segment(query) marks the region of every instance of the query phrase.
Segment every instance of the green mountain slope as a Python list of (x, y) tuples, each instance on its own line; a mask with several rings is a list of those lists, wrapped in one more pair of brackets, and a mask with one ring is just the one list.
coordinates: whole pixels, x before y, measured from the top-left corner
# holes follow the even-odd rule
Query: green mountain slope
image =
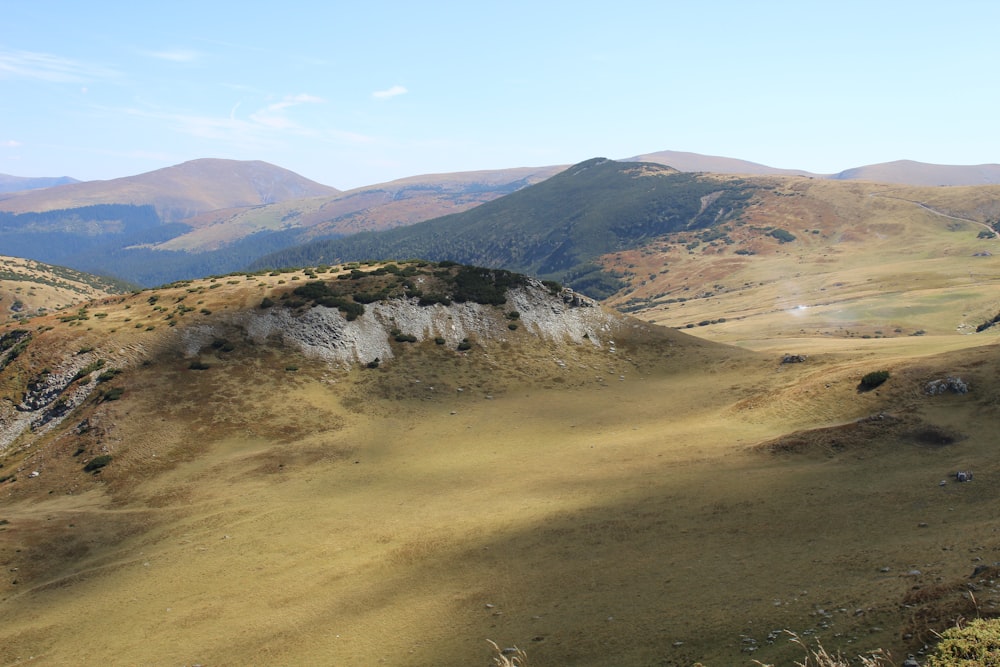
[(379, 233), (358, 234), (345, 239), (316, 242), (270, 255), (255, 264), (255, 269), (359, 260), (418, 257), (505, 268), (567, 283), (578, 290), (600, 299), (619, 288), (616, 277), (602, 272), (592, 260), (605, 253), (638, 246), (645, 241), (668, 232), (702, 228), (738, 217), (756, 189), (744, 179), (714, 175), (681, 173), (673, 169), (649, 163), (621, 163), (597, 157), (574, 166), (545, 181), (480, 206), (469, 211)]

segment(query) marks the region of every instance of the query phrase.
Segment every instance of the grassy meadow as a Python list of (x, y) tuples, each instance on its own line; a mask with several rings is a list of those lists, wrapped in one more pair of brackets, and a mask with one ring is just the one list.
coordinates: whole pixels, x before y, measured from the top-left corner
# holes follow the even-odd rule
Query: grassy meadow
[[(376, 368), (339, 369), (271, 344), (201, 350), (202, 370), (165, 343), (164, 307), (193, 290), (192, 310), (175, 318), (182, 328), (220, 311), (251, 308), (288, 276), (235, 278), (133, 295), (94, 304), (89, 321), (31, 320), (69, 350), (101, 344), (132, 360), (120, 400), (86, 404), (54, 431), (3, 452), (0, 489), (0, 664), (76, 665), (490, 665), (496, 652), (487, 640), (526, 651), (529, 665), (788, 665), (804, 656), (785, 630), (851, 657), (886, 648), (899, 664), (961, 618), (996, 615), (1000, 604), (997, 432), (1000, 403), (998, 330), (971, 333), (1000, 310), (997, 257), (972, 255), (997, 243), (977, 236), (974, 223), (949, 220), (898, 198), (871, 197), (898, 228), (865, 223), (836, 230), (834, 219), (853, 219), (830, 200), (830, 212), (790, 228), (798, 240), (783, 244), (750, 232), (739, 243), (755, 248), (753, 258), (670, 243), (659, 250), (607, 257), (636, 276), (630, 297), (648, 299), (613, 348), (540, 341), (518, 329), (503, 343), (481, 343), (465, 354), (432, 343), (399, 344), (397, 358)], [(969, 383), (969, 394), (928, 395), (928, 382), (951, 376)], [(864, 374), (888, 369), (890, 379), (872, 391), (858, 391)], [(103, 447), (114, 459), (96, 475), (80, 470)], [(973, 482), (954, 481), (959, 470), (974, 471)], [(785, 354), (805, 355), (802, 363), (781, 363)]]

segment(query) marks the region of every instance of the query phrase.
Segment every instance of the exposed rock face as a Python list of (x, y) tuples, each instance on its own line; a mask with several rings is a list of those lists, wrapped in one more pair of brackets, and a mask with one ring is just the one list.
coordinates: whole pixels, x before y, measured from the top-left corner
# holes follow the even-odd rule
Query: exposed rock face
[[(454, 346), (467, 337), (480, 340), (502, 340), (511, 335), (507, 314), (516, 311), (520, 325), (528, 332), (546, 340), (563, 340), (577, 343), (586, 342), (599, 347), (609, 341), (618, 320), (586, 297), (565, 289), (556, 297), (538, 281), (531, 281), (525, 286), (510, 290), (503, 307), (468, 302), (445, 305), (419, 306), (417, 298), (395, 299), (369, 304), (361, 317), (348, 321), (337, 309), (317, 306), (300, 315), (281, 307), (240, 313), (228, 322), (244, 330), (248, 338), (259, 344), (275, 337), (284, 344), (296, 347), (305, 354), (348, 366), (378, 359), (385, 361), (393, 357), (390, 341), (394, 330), (414, 336), (418, 342), (439, 337)], [(210, 325), (185, 330), (184, 350), (192, 356), (219, 335)]]
[(73, 385), (79, 371), (85, 367), (88, 362), (88, 357), (74, 356), (65, 366), (49, 373), (30, 383), (20, 403), (5, 406), (0, 415), (0, 450), (7, 446), (28, 429), (39, 432), (56, 425), (75, 408), (84, 402), (97, 384), (94, 380), (82, 381)]
[(950, 377), (942, 379), (936, 379), (928, 383), (925, 387), (925, 392), (930, 395), (937, 395), (949, 392), (960, 394), (965, 394), (969, 392), (969, 385), (960, 378), (956, 377)]

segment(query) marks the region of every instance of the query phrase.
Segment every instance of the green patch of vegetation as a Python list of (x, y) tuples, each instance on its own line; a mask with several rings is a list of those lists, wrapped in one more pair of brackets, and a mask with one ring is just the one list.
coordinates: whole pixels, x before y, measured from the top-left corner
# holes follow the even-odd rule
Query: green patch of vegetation
[(70, 382), (74, 382), (77, 380), (90, 375), (95, 371), (103, 368), (106, 362), (102, 359), (98, 359), (80, 369), (75, 373)]
[(124, 387), (114, 387), (101, 391), (98, 402), (100, 403), (119, 400), (122, 396), (124, 392)]
[[(583, 270), (605, 253), (637, 247), (650, 239), (679, 230), (701, 230), (740, 218), (756, 189), (745, 179), (673, 172), (660, 166), (616, 162), (599, 158), (581, 163), (547, 180), (512, 193), (487, 206), (413, 225), (376, 233), (363, 233), (340, 239), (310, 243), (263, 258), (258, 266), (304, 265), (333, 257), (351, 261), (366, 258), (418, 257), (477, 265), (498, 266), (547, 279), (557, 279), (597, 299), (619, 290), (613, 281), (599, 281)], [(587, 275), (587, 286), (577, 282), (573, 276)], [(714, 240), (725, 240), (713, 233)]]
[(977, 326), (976, 331), (977, 333), (988, 329), (998, 322), (1000, 322), (1000, 312), (997, 315), (983, 323)]
[(1000, 619), (979, 619), (972, 620), (968, 624), (944, 631), (932, 654), (925, 660), (924, 667), (1000, 667)]
[(471, 301), (481, 304), (501, 305), (506, 303), (506, 293), (508, 289), (524, 285), (528, 282), (525, 276), (501, 269), (492, 269), (470, 266), (461, 266), (453, 277), (454, 292), (451, 298), (458, 303)]
[(321, 281), (312, 281), (294, 289), (293, 294), (314, 303), (314, 305), (332, 308), (336, 308), (344, 314), (345, 319), (352, 321), (364, 314), (364, 305), (356, 302), (350, 296), (338, 294), (329, 283)]
[(886, 382), (890, 376), (890, 372), (887, 370), (880, 370), (871, 372), (863, 376), (859, 384), (859, 391), (869, 391), (876, 388)]
[(792, 233), (780, 228), (770, 230), (769, 235), (776, 239), (782, 244), (795, 241), (796, 237)]
[(112, 462), (112, 455), (99, 455), (90, 460), (82, 469), (86, 472), (96, 472), (102, 469)]
[(96, 381), (99, 384), (107, 382), (118, 376), (122, 372), (121, 369), (110, 369), (105, 371), (98, 376)]
[(81, 321), (89, 320), (89, 314), (86, 307), (81, 307), (76, 313), (62, 316), (59, 317), (59, 321), (71, 323)]
[(31, 332), (23, 329), (15, 329), (0, 336), (0, 353), (7, 353), (0, 360), (0, 370), (2, 370), (26, 350), (32, 338)]

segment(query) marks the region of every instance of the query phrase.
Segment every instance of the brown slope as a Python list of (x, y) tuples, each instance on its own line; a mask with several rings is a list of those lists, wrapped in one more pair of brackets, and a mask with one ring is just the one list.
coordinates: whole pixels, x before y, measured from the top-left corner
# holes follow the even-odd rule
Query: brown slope
[(561, 166), (536, 167), (421, 175), (355, 189), (330, 196), (291, 200), (260, 207), (210, 212), (184, 220), (196, 230), (157, 246), (165, 250), (203, 251), (216, 249), (258, 231), (294, 228), (307, 228), (306, 238), (324, 235), (345, 235), (365, 231), (380, 231), (466, 210), (515, 190), (541, 181), (562, 170)]
[(12, 318), (24, 318), (48, 311), (72, 306), (123, 291), (120, 287), (107, 280), (64, 267), (54, 266), (28, 259), (0, 256), (0, 323)]
[(925, 163), (908, 160), (899, 160), (890, 162), (864, 166), (846, 170), (830, 177), (841, 180), (865, 180), (877, 182), (929, 186), (944, 186), (1000, 184), (1000, 164), (962, 165), (946, 165)]
[(666, 165), (684, 172), (701, 172), (731, 174), (774, 175), (798, 175), (813, 176), (810, 172), (802, 170), (784, 169), (776, 168), (757, 163), (733, 158), (704, 155), (696, 153), (666, 150), (635, 156), (622, 161), (652, 162)]
[(90, 181), (16, 195), (0, 202), (0, 209), (17, 213), (71, 208), (99, 204), (119, 204), (154, 205), (164, 222), (178, 221), (208, 211), (238, 207), (257, 206), (291, 199), (337, 194), (337, 189), (313, 182), (285, 169), (260, 161), (244, 161), (213, 159), (200, 159), (134, 176), (102, 181)]
[[(391, 342), (397, 357), (375, 369), (345, 369), (271, 340), (256, 344), (233, 323), (274, 316), (254, 306), (295, 283), (287, 274), (199, 281), (92, 304), (90, 320), (64, 322), (54, 316), (0, 376), (5, 395), (20, 398), (28, 380), (106, 361), (105, 368), (75, 382), (94, 393), (53, 430), (38, 429), (0, 453), (0, 488), (0, 661), (48, 664), (176, 663), (199, 664), (475, 665), (492, 662), (485, 639), (526, 648), (533, 665), (688, 665), (792, 664), (803, 657), (779, 630), (787, 628), (849, 654), (881, 646), (903, 656), (956, 619), (938, 612), (936, 628), (911, 627), (918, 613), (977, 587), (960, 612), (994, 614), (1000, 589), (967, 575), (998, 550), (995, 438), (997, 356), (988, 348), (893, 367), (893, 377), (879, 392), (857, 393), (857, 370), (884, 362), (870, 352), (781, 369), (772, 361), (624, 319), (626, 330), (565, 344), (535, 337), (525, 322), (512, 331), (504, 309), (481, 309), (480, 332), (501, 336), (461, 354), (449, 344)], [(958, 372), (976, 388), (971, 395), (926, 396), (919, 387), (941, 373)], [(976, 470), (975, 484), (939, 483), (951, 469)], [(873, 414), (884, 417), (836, 431), (829, 424)], [(83, 468), (103, 453), (112, 461), (96, 475)], [(469, 326), (468, 311), (454, 307), (455, 324)], [(93, 386), (109, 367), (124, 371)], [(953, 434), (948, 445), (928, 438)]]
[[(665, 236), (643, 248), (607, 255), (604, 266), (623, 275), (630, 286), (608, 302), (642, 318), (671, 326), (694, 327), (693, 332), (715, 340), (753, 344), (792, 339), (904, 338), (921, 331), (932, 336), (971, 331), (1000, 311), (1000, 240), (989, 225), (1000, 216), (1000, 186), (962, 187), (905, 187), (855, 181), (846, 182), (800, 178), (759, 177), (754, 181), (766, 186), (741, 220), (708, 233), (694, 231)], [(796, 238), (784, 244), (770, 233), (781, 228)]]

